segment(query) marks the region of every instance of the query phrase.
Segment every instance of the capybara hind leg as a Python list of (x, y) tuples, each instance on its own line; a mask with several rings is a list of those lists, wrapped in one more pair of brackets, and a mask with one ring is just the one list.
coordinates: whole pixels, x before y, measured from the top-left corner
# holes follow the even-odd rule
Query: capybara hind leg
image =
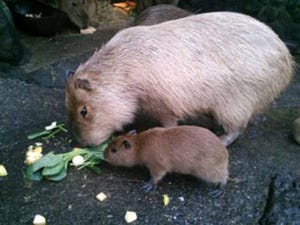
[(240, 130), (238, 131), (230, 132), (220, 136), (220, 138), (222, 142), (225, 146), (227, 146), (234, 142), (238, 137), (240, 135), (241, 131)]

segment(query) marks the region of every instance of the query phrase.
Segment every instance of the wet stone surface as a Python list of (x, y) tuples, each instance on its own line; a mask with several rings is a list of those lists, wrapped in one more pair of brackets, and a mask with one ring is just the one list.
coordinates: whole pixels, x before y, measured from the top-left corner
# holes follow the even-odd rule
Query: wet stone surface
[[(0, 124), (0, 164), (4, 164), (8, 171), (8, 177), (0, 177), (0, 224), (31, 224), (35, 214), (41, 214), (46, 217), (48, 224), (62, 225), (71, 224), (89, 225), (108, 224), (125, 224), (124, 215), (127, 210), (137, 212), (138, 220), (132, 224), (147, 224), (151, 225), (174, 224), (182, 225), (189, 224), (217, 224), (241, 224), (245, 225), (262, 224), (298, 224), (299, 218), (300, 146), (294, 142), (291, 132), (291, 126), (294, 120), (300, 116), (300, 100), (299, 71), (290, 86), (265, 113), (255, 119), (240, 138), (229, 147), (230, 163), (229, 168), (230, 178), (222, 196), (215, 198), (208, 195), (211, 186), (192, 177), (171, 174), (164, 178), (155, 191), (145, 193), (139, 189), (148, 176), (148, 172), (143, 168), (136, 167), (129, 169), (119, 168), (103, 163), (99, 166), (102, 172), (99, 176), (86, 169), (80, 170), (70, 167), (66, 178), (58, 183), (45, 180), (38, 182), (31, 182), (24, 178), (25, 165), (24, 160), (27, 147), (35, 142), (26, 139), (27, 134), (42, 129), (53, 121), (63, 122), (67, 124), (64, 100), (63, 78), (66, 70), (74, 68), (83, 61), (114, 34), (110, 32), (98, 32), (90, 37), (67, 34), (47, 39), (22, 36), (27, 50), (27, 57), (19, 67), (2, 67), (0, 79), (0, 99), (1, 103)], [(62, 152), (71, 150), (69, 134), (61, 134), (44, 143), (44, 153), (51, 151)], [(96, 195), (102, 191), (109, 197), (103, 202), (96, 201)], [(171, 203), (167, 206), (162, 203), (162, 194), (168, 194)]]
[(272, 224), (276, 225), (283, 224), (296, 224), (294, 225), (300, 224), (300, 179), (296, 180), (295, 178), (285, 174), (286, 175), (280, 174), (275, 177), (271, 182), (268, 196), (266, 204), (265, 212), (260, 222), (261, 225), (268, 224)]

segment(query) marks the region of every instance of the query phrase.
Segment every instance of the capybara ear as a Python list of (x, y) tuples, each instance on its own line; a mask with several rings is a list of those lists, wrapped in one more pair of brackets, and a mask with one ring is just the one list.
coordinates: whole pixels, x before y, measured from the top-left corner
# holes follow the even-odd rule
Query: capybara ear
[(75, 72), (73, 71), (67, 70), (66, 73), (66, 78), (68, 78), (74, 75)]
[(75, 89), (79, 89), (77, 88), (83, 89), (89, 91), (91, 91), (92, 90), (89, 80), (85, 79), (76, 79), (74, 83), (74, 85)]
[(131, 148), (131, 144), (128, 142), (130, 141), (124, 140), (122, 143), (126, 150), (130, 150)]

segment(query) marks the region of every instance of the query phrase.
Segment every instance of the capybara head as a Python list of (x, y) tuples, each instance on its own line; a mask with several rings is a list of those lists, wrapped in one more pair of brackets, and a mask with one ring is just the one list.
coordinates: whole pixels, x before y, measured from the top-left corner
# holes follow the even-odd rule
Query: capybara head
[(114, 139), (105, 150), (104, 153), (104, 160), (113, 165), (130, 167), (136, 165), (137, 159), (137, 151), (135, 142), (134, 137), (135, 139), (136, 131), (132, 131), (128, 133), (129, 134), (119, 136)]
[(114, 82), (112, 75), (108, 80), (98, 69), (97, 73), (83, 69), (80, 66), (75, 73), (68, 78), (66, 86), (66, 100), (65, 102), (68, 114), (69, 123), (72, 134), (81, 145), (86, 146), (93, 146), (98, 145), (110, 137), (111, 134), (115, 131), (121, 130), (125, 124), (133, 119), (134, 104), (132, 104), (131, 98), (125, 94), (122, 84), (118, 86), (118, 82)]

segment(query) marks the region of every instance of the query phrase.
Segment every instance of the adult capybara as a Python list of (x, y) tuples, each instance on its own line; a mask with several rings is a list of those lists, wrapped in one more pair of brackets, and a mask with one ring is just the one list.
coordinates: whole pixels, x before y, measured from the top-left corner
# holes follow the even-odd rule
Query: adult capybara
[(179, 8), (173, 5), (167, 4), (160, 4), (148, 8), (139, 15), (136, 19), (134, 23), (134, 25), (152, 25), (163, 22), (176, 19), (182, 18), (193, 14), (185, 10)]
[(192, 126), (180, 126), (171, 128), (154, 128), (137, 134), (133, 132), (116, 137), (104, 151), (104, 160), (113, 165), (129, 167), (138, 165), (145, 166), (150, 170), (151, 178), (150, 182), (143, 186), (147, 189), (151, 189), (168, 173), (174, 172), (184, 174), (192, 175), (211, 183), (225, 185), (228, 178), (228, 152), (226, 148), (214, 133), (208, 130), (200, 127)]
[(164, 127), (176, 126), (178, 120), (201, 113), (211, 114), (219, 124), (223, 126), (225, 133), (221, 138), (224, 144), (228, 145), (236, 139), (254, 114), (262, 111), (269, 103), (273, 101), (290, 82), (293, 72), (293, 59), (285, 45), (273, 31), (267, 26), (253, 18), (242, 14), (229, 12), (214, 12), (191, 16), (150, 26), (137, 26), (122, 30), (88, 60), (77, 68), (75, 74), (68, 79), (66, 87), (66, 104), (72, 131), (79, 142), (84, 145), (98, 145), (109, 137), (113, 131), (122, 129), (123, 125), (130, 123), (134, 120), (136, 114), (141, 113), (149, 114), (159, 120)]

